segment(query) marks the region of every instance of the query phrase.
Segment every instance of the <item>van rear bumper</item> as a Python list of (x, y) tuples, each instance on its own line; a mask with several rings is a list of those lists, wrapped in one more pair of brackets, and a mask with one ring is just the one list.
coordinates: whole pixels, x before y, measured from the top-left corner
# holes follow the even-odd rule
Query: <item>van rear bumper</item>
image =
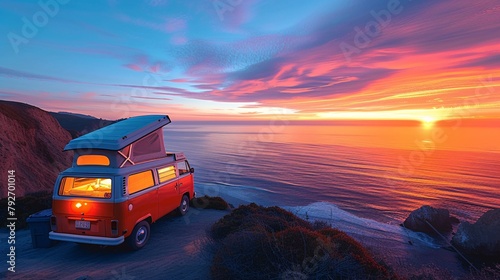
[(48, 233), (51, 240), (66, 241), (70, 242), (83, 243), (101, 245), (108, 245), (112, 246), (114, 245), (118, 245), (124, 242), (124, 236), (114, 238), (106, 237), (90, 236), (86, 236), (73, 234), (57, 233), (52, 231)]

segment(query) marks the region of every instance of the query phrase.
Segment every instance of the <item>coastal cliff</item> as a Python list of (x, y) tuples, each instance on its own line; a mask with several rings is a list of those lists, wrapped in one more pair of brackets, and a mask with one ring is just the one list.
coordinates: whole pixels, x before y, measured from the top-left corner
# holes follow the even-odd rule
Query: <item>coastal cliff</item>
[[(47, 191), (52, 192), (54, 182), (59, 172), (71, 165), (72, 154), (68, 152), (63, 152), (63, 148), (72, 138), (69, 132), (60, 126), (57, 120), (46, 111), (30, 105), (16, 102), (0, 101), (0, 143), (0, 154), (3, 158), (0, 162), (0, 170), (5, 173), (9, 170), (15, 170), (16, 186), (15, 193), (17, 197), (30, 193)], [(7, 197), (7, 180), (0, 180), (0, 197)]]

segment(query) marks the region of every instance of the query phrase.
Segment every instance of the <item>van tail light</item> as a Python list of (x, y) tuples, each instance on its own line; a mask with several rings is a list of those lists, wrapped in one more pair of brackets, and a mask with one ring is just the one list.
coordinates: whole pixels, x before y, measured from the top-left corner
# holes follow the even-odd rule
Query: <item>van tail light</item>
[(111, 234), (116, 236), (117, 234), (118, 236), (118, 220), (112, 220), (111, 223)]
[(54, 231), (58, 230), (57, 229), (57, 220), (55, 216), (51, 216), (50, 221), (51, 230)]

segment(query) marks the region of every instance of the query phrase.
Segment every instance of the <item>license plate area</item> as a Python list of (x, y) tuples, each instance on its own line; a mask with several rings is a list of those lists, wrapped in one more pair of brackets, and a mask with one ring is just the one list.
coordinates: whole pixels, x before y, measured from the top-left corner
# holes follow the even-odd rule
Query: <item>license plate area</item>
[(82, 229), (86, 230), (90, 229), (91, 224), (90, 221), (86, 221), (76, 220), (75, 223), (75, 228), (78, 229)]

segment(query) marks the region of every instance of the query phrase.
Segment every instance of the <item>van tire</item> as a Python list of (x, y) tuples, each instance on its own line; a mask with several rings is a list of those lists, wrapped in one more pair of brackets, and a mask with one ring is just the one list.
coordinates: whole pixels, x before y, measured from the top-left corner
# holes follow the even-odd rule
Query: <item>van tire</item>
[(150, 226), (148, 222), (144, 220), (144, 221), (139, 222), (134, 228), (131, 234), (127, 239), (128, 246), (133, 250), (138, 250), (144, 247), (149, 239), (150, 233)]
[(178, 208), (178, 212), (183, 216), (188, 212), (190, 203), (189, 196), (186, 194), (182, 197), (180, 205)]

